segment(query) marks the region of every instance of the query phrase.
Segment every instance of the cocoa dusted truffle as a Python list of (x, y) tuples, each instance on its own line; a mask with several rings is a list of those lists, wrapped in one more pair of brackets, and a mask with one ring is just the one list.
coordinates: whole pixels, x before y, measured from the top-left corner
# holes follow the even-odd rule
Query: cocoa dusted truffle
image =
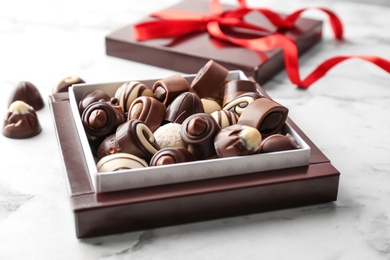
[(165, 114), (165, 120), (173, 123), (177, 123), (181, 124), (187, 117), (196, 113), (204, 113), (203, 106), (201, 101), (197, 95), (191, 92), (186, 92), (179, 95), (168, 107)]
[(26, 81), (21, 81), (17, 86), (13, 94), (10, 98), (10, 100), (8, 106), (10, 106), (13, 102), (18, 100), (26, 103), (32, 107), (36, 111), (37, 111), (44, 107), (44, 103), (40, 93), (39, 92), (35, 85), (30, 82)]
[(2, 132), (4, 136), (14, 139), (20, 139), (29, 138), (39, 134), (42, 130), (37, 116), (35, 111), (33, 107), (22, 101), (14, 101), (9, 107), (8, 112), (4, 120)]
[(154, 135), (158, 144), (161, 149), (166, 148), (183, 148), (184, 144), (181, 138), (180, 132), (181, 130), (181, 124), (173, 123), (167, 123), (167, 124), (160, 126), (154, 133)]
[(75, 84), (78, 84), (85, 83), (85, 81), (79, 77), (75, 76), (69, 76), (71, 77), (67, 77), (61, 80), (53, 90), (53, 93), (68, 92), (69, 87)]
[(193, 161), (196, 160), (195, 156), (187, 150), (183, 148), (167, 148), (159, 150), (157, 153), (155, 153), (151, 160), (149, 165), (152, 166), (158, 166), (172, 164), (187, 162)]
[(140, 82), (136, 81), (130, 81), (124, 83), (116, 90), (115, 95), (115, 96), (118, 100), (120, 105), (125, 113), (127, 113), (133, 101), (137, 98), (141, 96), (146, 96), (153, 97), (153, 93), (151, 89), (150, 89), (144, 84)]
[(183, 76), (177, 74), (172, 76), (156, 81), (153, 86), (152, 90), (156, 99), (158, 100), (166, 106), (167, 106), (178, 96), (182, 93), (190, 91), (189, 90), (189, 86), (186, 80)]
[(162, 122), (163, 121), (166, 109), (165, 105), (154, 98), (145, 96), (142, 96), (135, 99), (129, 109), (128, 116), (128, 120), (134, 119), (138, 119), (142, 121), (146, 125), (147, 125), (152, 132), (156, 131)]
[(106, 101), (110, 101), (111, 97), (108, 94), (101, 90), (95, 90), (93, 91), (88, 93), (80, 100), (79, 105), (79, 110), (80, 114), (82, 114), (86, 107), (95, 102), (97, 102), (101, 100)]
[(276, 134), (269, 136), (263, 140), (261, 144), (259, 149), (260, 153), (264, 153), (282, 151), (288, 150), (299, 149), (300, 147), (294, 138), (291, 134), (287, 133), (286, 135), (278, 134)]

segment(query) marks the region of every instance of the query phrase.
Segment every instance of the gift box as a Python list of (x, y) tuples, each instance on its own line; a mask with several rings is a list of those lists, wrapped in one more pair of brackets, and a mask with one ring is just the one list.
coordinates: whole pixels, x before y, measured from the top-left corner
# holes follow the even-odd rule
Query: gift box
[[(254, 78), (257, 82), (261, 84), (267, 81), (284, 68), (284, 57), (281, 49), (277, 49), (265, 52), (259, 52), (251, 50), (213, 38), (206, 31), (197, 31), (177, 37), (165, 39), (152, 39), (144, 41), (137, 41), (134, 36), (133, 27), (133, 23), (113, 32), (106, 36), (106, 51), (107, 55), (117, 57), (185, 73), (193, 73), (210, 59), (215, 61), (230, 70), (241, 70), (249, 77)], [(299, 18), (295, 23), (294, 27), (290, 29), (284, 29), (277, 31), (295, 41), (300, 55), (306, 51), (316, 43), (321, 40), (322, 34), (322, 22), (317, 20), (303, 18)], [(188, 0), (168, 8), (174, 10), (179, 10), (205, 14), (209, 14), (209, 1), (195, 0)], [(232, 36), (243, 38), (251, 38), (266, 35), (265, 33), (251, 30), (240, 30), (229, 28), (225, 28), (226, 33)], [(247, 15), (246, 19), (248, 22), (266, 27), (270, 27), (270, 23), (261, 15), (254, 13)], [(227, 10), (234, 9), (234, 6), (222, 5), (222, 10)], [(153, 20), (154, 18), (147, 17), (140, 22)]]
[[(75, 113), (72, 103), (77, 100), (77, 91), (87, 91), (98, 88), (113, 88), (118, 87), (119, 83), (85, 85), (81, 87), (73, 86), (69, 94), (63, 93), (53, 94), (49, 101), (53, 116), (59, 144), (69, 182), (71, 203), (75, 219), (76, 235), (81, 238), (146, 229), (205, 220), (307, 205), (335, 201), (337, 197), (339, 178), (340, 173), (332, 165), (328, 159), (296, 125), (289, 117), (287, 121), (287, 128), (299, 141), (302, 146), (295, 155), (289, 152), (274, 153), (273, 162), (289, 154), (292, 158), (296, 155), (299, 160), (294, 160), (299, 164), (291, 164), (281, 168), (262, 168), (261, 164), (254, 165), (260, 168), (252, 169), (248, 172), (230, 172), (218, 169), (218, 165), (207, 165), (207, 159), (203, 162), (209, 171), (213, 170), (219, 174), (211, 178), (191, 179), (180, 179), (176, 182), (165, 182), (135, 187), (130, 186), (126, 187), (120, 186), (113, 189), (110, 182), (105, 183), (110, 187), (107, 191), (98, 185), (98, 176), (94, 175), (90, 152), (85, 143), (84, 130), (77, 125), (80, 120), (78, 112)], [(242, 72), (230, 72), (229, 77), (247, 78)], [(259, 85), (258, 89), (263, 95), (267, 95)], [(234, 158), (240, 160), (246, 161), (246, 158)], [(187, 80), (191, 80), (193, 76), (187, 76)], [(148, 84), (152, 81), (143, 81)], [(156, 166), (157, 175), (159, 170)]]

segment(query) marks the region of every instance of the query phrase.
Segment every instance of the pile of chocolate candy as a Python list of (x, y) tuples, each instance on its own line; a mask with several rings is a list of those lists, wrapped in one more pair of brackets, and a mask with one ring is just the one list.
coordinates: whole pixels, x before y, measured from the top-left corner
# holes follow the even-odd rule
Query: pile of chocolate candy
[(113, 97), (98, 89), (86, 94), (79, 102), (80, 116), (93, 153), (96, 158), (98, 171), (106, 172), (152, 166), (158, 166), (200, 160), (265, 153), (299, 148), (297, 143), (290, 134), (282, 134), (289, 109), (258, 93), (255, 82), (247, 80), (227, 80), (228, 70), (211, 59), (197, 74), (190, 84), (183, 76), (177, 74), (157, 81), (149, 87), (140, 82), (134, 81), (126, 82), (119, 87)]

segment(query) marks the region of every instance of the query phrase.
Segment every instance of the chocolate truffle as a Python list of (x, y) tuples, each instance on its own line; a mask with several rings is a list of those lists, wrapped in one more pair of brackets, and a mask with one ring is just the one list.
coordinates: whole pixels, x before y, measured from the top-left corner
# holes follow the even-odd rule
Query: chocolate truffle
[(220, 127), (221, 128), (225, 128), (231, 125), (233, 125), (237, 123), (238, 122), (238, 118), (237, 114), (233, 113), (232, 111), (224, 110), (220, 110), (212, 113), (211, 115), (216, 122), (217, 122)]
[(95, 90), (93, 91), (88, 93), (80, 100), (79, 105), (79, 110), (80, 114), (82, 114), (86, 107), (95, 102), (97, 102), (101, 100), (106, 101), (110, 101), (111, 97), (108, 94), (101, 90)]
[(259, 98), (250, 103), (244, 110), (241, 115), (237, 123), (240, 124), (251, 126), (259, 130), (263, 138), (279, 132), (284, 125), (287, 118), (288, 112), (287, 108), (272, 100), (267, 98)]
[(228, 110), (233, 112), (239, 116), (242, 114), (242, 113), (246, 108), (252, 101), (263, 97), (263, 96), (256, 92), (249, 92), (239, 96), (232, 100), (228, 103), (223, 106), (223, 110)]
[(179, 95), (168, 107), (165, 114), (165, 120), (173, 123), (177, 123), (181, 124), (187, 117), (196, 113), (204, 113), (203, 106), (201, 101), (197, 95), (191, 92), (186, 92)]
[(234, 80), (227, 82), (224, 86), (224, 93), (222, 105), (224, 107), (225, 105), (241, 95), (250, 92), (256, 92), (257, 90), (255, 82), (247, 80)]
[(122, 108), (125, 113), (127, 113), (133, 101), (137, 98), (141, 96), (146, 96), (153, 97), (153, 93), (151, 89), (150, 89), (144, 84), (140, 82), (136, 81), (130, 81), (124, 83), (116, 90), (115, 97), (119, 100), (119, 104)]
[(38, 90), (35, 85), (27, 81), (21, 81), (17, 86), (13, 94), (10, 98), (10, 100), (8, 106), (10, 106), (13, 102), (18, 100), (26, 103), (32, 107), (36, 111), (37, 111), (44, 107), (44, 103), (42, 98)]
[(281, 151), (297, 149), (301, 148), (300, 147), (294, 138), (291, 134), (287, 133), (286, 135), (278, 134), (276, 134), (269, 136), (263, 140), (260, 146), (259, 152), (262, 153), (274, 152)]
[(152, 166), (158, 166), (171, 164), (187, 162), (193, 161), (196, 159), (194, 155), (187, 150), (183, 148), (167, 148), (159, 150), (153, 157), (152, 157), (149, 165)]
[(166, 106), (170, 106), (168, 105), (178, 96), (182, 93), (190, 91), (189, 90), (189, 86), (186, 80), (183, 76), (182, 76), (178, 74), (172, 76), (156, 81), (153, 86), (152, 90), (156, 99), (158, 100)]
[(181, 129), (181, 136), (187, 150), (194, 154), (198, 159), (207, 159), (215, 156), (216, 152), (214, 146), (214, 138), (220, 130), (220, 128), (217, 123), (210, 115), (203, 113), (199, 113), (191, 116), (186, 119), (183, 123)]
[(117, 154), (112, 154), (105, 157), (98, 161), (97, 166), (98, 173), (99, 172), (109, 172), (122, 170), (139, 168), (143, 168), (148, 166), (146, 162), (142, 159), (134, 155), (125, 153), (115, 153)]
[(169, 123), (159, 127), (154, 133), (154, 135), (156, 139), (156, 141), (161, 149), (166, 148), (183, 148), (184, 144), (181, 138), (180, 132), (181, 130), (181, 124), (173, 123)]
[(128, 116), (128, 120), (134, 119), (138, 119), (142, 121), (146, 125), (147, 125), (152, 132), (156, 131), (156, 130), (160, 125), (163, 121), (166, 109), (165, 105), (153, 97), (142, 96), (135, 99), (129, 109)]
[(212, 114), (214, 112), (222, 109), (218, 102), (211, 98), (202, 98), (201, 101), (203, 105), (204, 113), (208, 114)]
[(71, 77), (67, 77), (61, 80), (53, 90), (53, 93), (66, 92), (68, 92), (69, 87), (75, 84), (78, 84), (85, 83), (85, 81), (79, 77), (75, 76), (69, 76)]
[(41, 128), (38, 118), (35, 111), (31, 106), (26, 103), (22, 101), (14, 101), (9, 107), (8, 112), (4, 120), (2, 132), (4, 136), (14, 139), (20, 139), (29, 138), (34, 136), (40, 133), (42, 129)]
[(220, 158), (226, 157), (248, 155), (253, 154), (258, 152), (262, 139), (260, 132), (255, 128), (243, 125), (238, 124), (232, 125), (221, 130), (216, 136), (214, 140), (215, 149), (217, 154)]

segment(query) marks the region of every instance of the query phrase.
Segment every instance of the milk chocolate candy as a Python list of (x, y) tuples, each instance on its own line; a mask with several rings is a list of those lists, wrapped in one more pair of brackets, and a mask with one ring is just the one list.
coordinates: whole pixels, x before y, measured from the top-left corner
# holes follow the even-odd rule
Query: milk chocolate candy
[(217, 123), (210, 115), (203, 113), (199, 113), (191, 116), (186, 119), (183, 123), (181, 129), (181, 136), (187, 150), (194, 154), (196, 158), (201, 159), (207, 159), (215, 156), (216, 152), (214, 146), (214, 138), (220, 130), (220, 128)]
[(222, 108), (218, 102), (211, 98), (202, 98), (201, 101), (203, 105), (204, 113), (211, 114), (216, 111), (218, 111), (222, 109)]
[(115, 153), (117, 154), (112, 154), (105, 157), (98, 161), (97, 166), (98, 173), (99, 172), (110, 172), (122, 170), (132, 169), (139, 168), (143, 168), (148, 166), (146, 162), (142, 159), (134, 155), (125, 153)]
[(184, 144), (181, 138), (180, 132), (181, 130), (181, 124), (173, 123), (169, 123), (161, 126), (153, 133), (160, 148), (160, 149), (167, 148), (183, 148)]
[(232, 125), (237, 124), (238, 120), (238, 118), (237, 114), (233, 113), (232, 111), (226, 110), (220, 110), (212, 113), (211, 115), (213, 118), (218, 124), (222, 129)]
[(242, 94), (240, 95), (223, 106), (223, 110), (228, 110), (233, 112), (239, 116), (242, 114), (242, 113), (246, 108), (252, 101), (263, 97), (262, 95), (256, 92), (247, 92), (249, 93)]
[(191, 92), (186, 92), (179, 95), (168, 107), (165, 114), (165, 120), (173, 123), (177, 123), (181, 124), (185, 119), (194, 114), (199, 113), (204, 113), (203, 105), (199, 97), (195, 94)]
[(246, 93), (251, 92), (256, 92), (257, 90), (256, 85), (253, 81), (245, 80), (231, 80), (233, 81), (228, 81), (224, 86), (224, 93), (222, 105), (223, 107), (228, 103), (235, 99), (239, 96)]
[(238, 121), (238, 125), (239, 124), (247, 125), (255, 128), (259, 130), (263, 138), (279, 132), (284, 125), (287, 118), (288, 112), (287, 108), (272, 100), (264, 97), (265, 98), (260, 98), (253, 101), (244, 109)]
[(14, 139), (20, 139), (29, 138), (39, 134), (42, 130), (37, 116), (35, 110), (31, 106), (26, 103), (22, 101), (14, 101), (9, 107), (8, 112), (4, 120), (3, 125), (2, 134), (7, 137)]
[(142, 96), (135, 99), (129, 109), (128, 116), (128, 120), (135, 119), (140, 119), (153, 133), (158, 128), (163, 121), (166, 109), (165, 105), (153, 97)]
[(210, 60), (200, 69), (196, 76), (193, 80), (190, 87), (191, 87), (193, 91), (197, 94), (199, 98), (212, 97), (214, 93), (218, 93), (228, 74), (228, 70), (219, 64), (212, 60)]
[(260, 146), (259, 152), (261, 153), (265, 153), (283, 151), (288, 150), (299, 149), (300, 147), (299, 145), (291, 134), (287, 133), (286, 135), (278, 134), (276, 134), (269, 136), (263, 140)]
[(182, 93), (190, 91), (189, 90), (189, 86), (187, 82), (184, 77), (178, 74), (172, 76), (156, 81), (153, 86), (152, 90), (156, 99), (158, 100), (166, 106), (170, 106), (168, 105), (178, 96)]
[(75, 76), (69, 76), (71, 77), (67, 77), (61, 80), (53, 90), (53, 93), (66, 92), (68, 92), (69, 87), (75, 84), (78, 84), (85, 83), (85, 81), (79, 77)]
[(95, 102), (97, 102), (101, 100), (106, 101), (110, 101), (111, 97), (108, 94), (101, 90), (95, 90), (93, 91), (88, 93), (80, 100), (79, 105), (79, 110), (80, 114), (82, 114), (86, 107)]
[(15, 101), (19, 100), (24, 102), (31, 106), (36, 111), (37, 111), (44, 107), (44, 103), (40, 93), (39, 92), (35, 85), (30, 82), (26, 81), (21, 81), (17, 86), (13, 94), (10, 98), (9, 102), (8, 107)]
[[(117, 141), (116, 135), (115, 133), (103, 138), (99, 138), (101, 139), (96, 140), (96, 142), (91, 142), (90, 140), (92, 151), (97, 154), (96, 155), (97, 159), (99, 160), (106, 156), (122, 152), (122, 150)], [(95, 147), (97, 144), (97, 148)]]
[(183, 148), (167, 148), (159, 150), (156, 154), (155, 152), (154, 156), (151, 159), (151, 160), (149, 164), (151, 166), (158, 166), (172, 164), (188, 162), (196, 160), (195, 156), (187, 150)]
[(124, 83), (116, 90), (115, 97), (119, 100), (119, 104), (122, 108), (125, 113), (127, 113), (133, 101), (137, 98), (141, 96), (146, 96), (153, 97), (153, 93), (151, 89), (150, 89), (144, 84), (140, 82), (136, 81), (130, 81)]
[(243, 125), (238, 124), (232, 125), (221, 130), (216, 136), (214, 140), (215, 149), (217, 154), (220, 158), (226, 157), (248, 155), (257, 153), (260, 147), (262, 139), (260, 132), (255, 128)]
[(122, 152), (129, 153), (137, 156), (147, 161), (149, 161), (154, 154), (160, 149), (153, 134), (149, 128), (141, 121), (137, 119), (132, 119), (119, 126), (116, 132), (116, 138), (119, 146)]

